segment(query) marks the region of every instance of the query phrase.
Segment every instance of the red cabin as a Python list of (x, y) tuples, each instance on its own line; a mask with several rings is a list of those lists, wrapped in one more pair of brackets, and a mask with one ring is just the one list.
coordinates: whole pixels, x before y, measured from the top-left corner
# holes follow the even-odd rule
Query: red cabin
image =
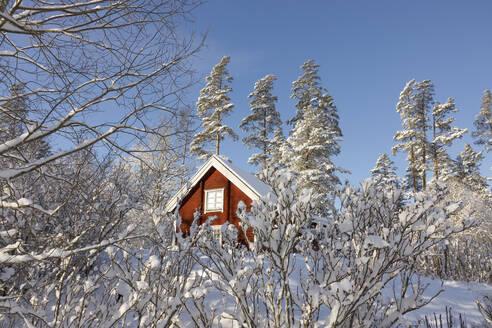
[[(235, 225), (240, 231), (239, 235), (241, 240), (246, 241), (243, 233), (238, 224), (241, 220), (235, 215), (240, 201), (244, 202), (248, 211), (250, 210), (252, 202), (266, 195), (271, 191), (270, 187), (251, 174), (235, 166), (229, 161), (215, 155), (210, 157), (208, 161), (200, 167), (187, 184), (180, 189), (176, 195), (172, 197), (166, 205), (166, 211), (170, 212), (174, 211), (179, 202), (179, 214), (182, 219), (181, 230), (184, 232), (188, 231), (194, 219), (194, 212), (200, 213), (199, 224), (204, 222), (211, 217), (216, 217), (211, 223), (212, 226), (220, 227), (224, 223), (228, 222)], [(253, 241), (253, 235), (252, 231), (247, 231), (246, 234), (249, 241)], [(221, 229), (217, 229), (218, 233)]]

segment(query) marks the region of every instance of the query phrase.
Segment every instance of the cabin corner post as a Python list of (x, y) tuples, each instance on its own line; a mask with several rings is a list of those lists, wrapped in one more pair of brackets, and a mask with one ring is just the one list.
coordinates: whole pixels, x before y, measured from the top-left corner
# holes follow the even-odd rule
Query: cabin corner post
[(230, 180), (227, 180), (226, 190), (227, 196), (227, 219), (226, 217), (227, 222), (232, 223), (231, 212), (231, 184)]
[(204, 211), (204, 182), (202, 179), (200, 182), (200, 222), (198, 223), (201, 223), (201, 219), (203, 219)]

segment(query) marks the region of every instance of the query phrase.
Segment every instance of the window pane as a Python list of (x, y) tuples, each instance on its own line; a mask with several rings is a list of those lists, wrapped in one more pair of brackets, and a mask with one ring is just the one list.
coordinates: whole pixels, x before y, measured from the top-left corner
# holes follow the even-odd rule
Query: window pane
[(208, 211), (221, 210), (223, 209), (223, 191), (224, 190), (221, 189), (217, 190), (206, 190), (206, 210)]

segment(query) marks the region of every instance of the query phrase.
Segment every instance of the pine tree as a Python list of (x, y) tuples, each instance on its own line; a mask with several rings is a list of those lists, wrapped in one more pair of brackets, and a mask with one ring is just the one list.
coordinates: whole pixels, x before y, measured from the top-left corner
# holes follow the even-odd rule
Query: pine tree
[(400, 150), (408, 153), (407, 159), (409, 166), (407, 169), (409, 175), (408, 180), (415, 191), (426, 188), (426, 172), (428, 168), (428, 164), (430, 149), (430, 144), (427, 139), (429, 127), (429, 113), (433, 102), (434, 90), (433, 84), (428, 80), (418, 82), (411, 80), (407, 84), (401, 93), (399, 101), (397, 105), (397, 111), (401, 116), (403, 130), (397, 131), (393, 139), (399, 143), (392, 148), (393, 155)]
[(430, 127), (429, 113), (431, 112), (431, 109), (434, 102), (434, 85), (428, 80), (423, 80), (425, 81), (415, 83), (415, 113), (416, 117), (415, 124), (418, 131), (417, 138), (418, 145), (417, 154), (420, 159), (418, 162), (417, 168), (420, 173), (422, 181), (422, 188), (426, 190), (426, 175), (428, 167), (428, 161), (430, 153), (430, 145), (427, 134)]
[(295, 116), (290, 120), (286, 122), (294, 127), (298, 120), (302, 119), (304, 111), (310, 104), (314, 107), (318, 106), (319, 100), (328, 90), (321, 86), (321, 80), (318, 74), (319, 65), (314, 63), (314, 60), (309, 60), (302, 65), (301, 68), (304, 72), (297, 80), (293, 82), (291, 99), (297, 99), (296, 108), (297, 108)]
[(286, 164), (286, 159), (284, 155), (287, 151), (285, 149), (288, 145), (284, 136), (283, 133), (282, 127), (278, 127), (274, 134), (273, 138), (270, 141), (271, 155), (267, 163), (268, 167), (284, 168)]
[(443, 104), (436, 103), (432, 111), (432, 119), (433, 139), (431, 147), (433, 166), (434, 174), (433, 179), (438, 180), (440, 179), (445, 180), (450, 176), (451, 170), (451, 160), (446, 150), (446, 148), (450, 146), (455, 139), (461, 138), (467, 131), (467, 129), (461, 129), (451, 126), (455, 119), (454, 117), (450, 117), (450, 114), (457, 111), (454, 100), (453, 98), (448, 98), (447, 102)]
[[(309, 79), (304, 82), (309, 85), (317, 85), (316, 90), (312, 87), (308, 90), (312, 98), (307, 102), (300, 98), (299, 104), (298, 111), (299, 117), (293, 119), (295, 125), (287, 142), (290, 149), (288, 168), (298, 173), (299, 184), (301, 188), (309, 188), (313, 190), (315, 212), (320, 215), (327, 214), (331, 205), (329, 196), (335, 189), (336, 185), (340, 184), (340, 180), (336, 174), (338, 172), (344, 173), (348, 172), (334, 165), (332, 158), (340, 153), (340, 144), (342, 134), (338, 124), (338, 118), (337, 110), (330, 95), (326, 93), (322, 94), (326, 89), (318, 85), (321, 78), (310, 69), (308, 76), (316, 84), (310, 84)], [(304, 70), (319, 66), (310, 61), (303, 65)]]
[(394, 141), (399, 142), (397, 145), (392, 148), (392, 153), (394, 154), (398, 151), (408, 152), (408, 155), (406, 159), (409, 164), (407, 168), (407, 181), (413, 188), (415, 193), (419, 188), (419, 181), (417, 167), (417, 156), (416, 154), (418, 145), (416, 136), (419, 133), (415, 127), (415, 119), (413, 113), (413, 85), (415, 84), (415, 80), (411, 80), (406, 85), (400, 94), (396, 109), (402, 120), (402, 124), (403, 130), (397, 132), (394, 137)]
[(275, 130), (281, 128), (282, 123), (280, 117), (280, 115), (276, 109), (275, 104), (277, 97), (272, 95), (273, 83), (277, 78), (273, 75), (268, 75), (255, 83), (254, 90), (248, 97), (251, 98), (250, 105), (251, 114), (242, 120), (240, 127), (245, 131), (251, 133), (243, 139), (243, 143), (250, 148), (257, 148), (262, 152), (253, 154), (249, 159), (249, 164), (261, 165), (263, 169), (267, 167), (269, 160), (272, 156), (272, 141), (271, 136)]
[(482, 151), (476, 153), (469, 144), (466, 144), (464, 150), (460, 152), (453, 164), (453, 172), (456, 178), (467, 186), (473, 191), (479, 192), (487, 195), (489, 194), (488, 187), (486, 180), (480, 173), (480, 166), (483, 159)]
[(396, 174), (396, 168), (393, 161), (389, 157), (386, 153), (381, 153), (377, 160), (376, 166), (370, 171), (373, 177), (377, 180), (387, 185), (398, 185), (398, 177)]
[(476, 117), (474, 123), (475, 129), (472, 133), (472, 136), (476, 138), (475, 144), (479, 145), (483, 145), (486, 151), (492, 151), (492, 116), (491, 112), (492, 100), (491, 90), (486, 90), (483, 95), (481, 104), (480, 113)]
[(229, 127), (225, 125), (223, 121), (231, 112), (234, 105), (230, 101), (228, 94), (233, 90), (230, 85), (232, 79), (226, 67), (230, 60), (230, 56), (225, 56), (212, 70), (210, 75), (206, 79), (206, 87), (200, 91), (200, 95), (196, 104), (199, 116), (202, 120), (202, 124), (203, 130), (195, 135), (191, 144), (190, 152), (195, 155), (199, 156), (198, 160), (205, 160), (213, 154), (213, 150), (206, 149), (207, 145), (211, 145), (215, 143), (215, 154), (219, 156), (220, 143), (226, 136), (230, 136), (233, 140), (237, 140), (237, 134)]

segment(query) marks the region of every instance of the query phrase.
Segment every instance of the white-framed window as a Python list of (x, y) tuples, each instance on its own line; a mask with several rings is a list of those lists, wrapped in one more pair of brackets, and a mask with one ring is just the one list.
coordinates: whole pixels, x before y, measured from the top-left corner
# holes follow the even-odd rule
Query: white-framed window
[(222, 244), (222, 225), (212, 225), (211, 227), (214, 239), (215, 239), (220, 243), (218, 244)]
[(204, 211), (205, 213), (210, 212), (223, 212), (224, 206), (224, 188), (219, 188), (221, 189), (213, 189), (205, 190), (205, 207)]

